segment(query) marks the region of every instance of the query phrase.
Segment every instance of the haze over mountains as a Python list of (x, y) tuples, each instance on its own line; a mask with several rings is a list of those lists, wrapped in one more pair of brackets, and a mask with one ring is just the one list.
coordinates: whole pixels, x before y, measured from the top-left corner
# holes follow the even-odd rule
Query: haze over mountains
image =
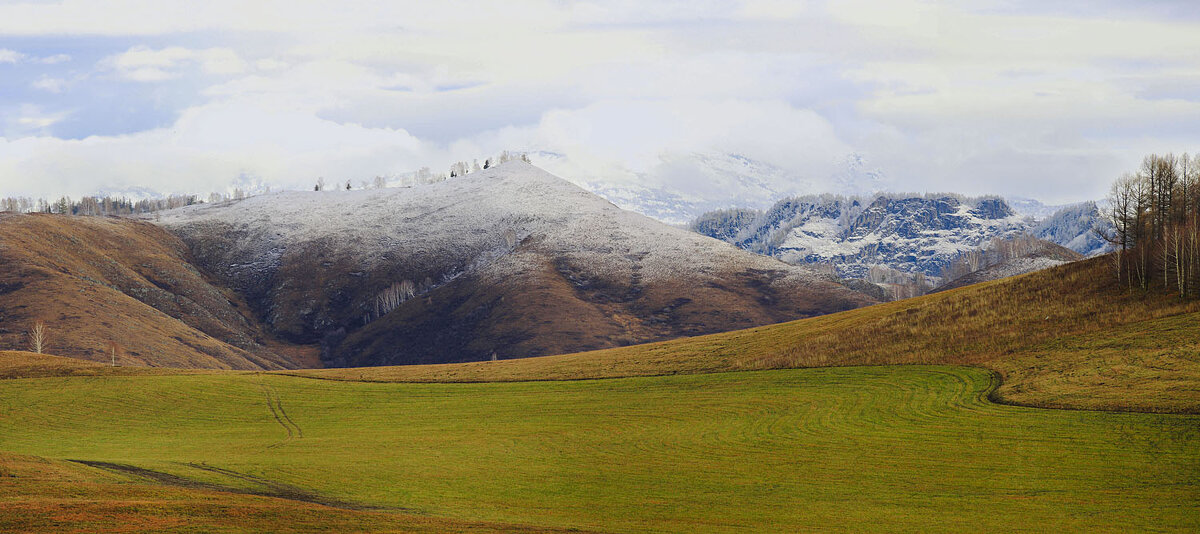
[(765, 209), (784, 197), (818, 193), (850, 195), (868, 195), (889, 189), (892, 181), (881, 169), (874, 167), (863, 154), (851, 153), (837, 161), (827, 176), (804, 175), (741, 154), (720, 152), (663, 152), (642, 171), (623, 166), (579, 161), (562, 153), (539, 151), (529, 155), (535, 164), (609, 200), (619, 206), (676, 225), (688, 224), (707, 211), (732, 207)]

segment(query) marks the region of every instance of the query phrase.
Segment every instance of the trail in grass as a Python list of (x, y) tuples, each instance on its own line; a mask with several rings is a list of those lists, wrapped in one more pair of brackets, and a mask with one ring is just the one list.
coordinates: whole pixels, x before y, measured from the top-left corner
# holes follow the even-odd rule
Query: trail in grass
[(284, 445), (294, 439), (304, 438), (303, 431), (288, 415), (283, 406), (282, 401), (274, 387), (260, 380), (258, 383), (264, 394), (268, 409), (274, 419), (279, 425), (285, 429), (287, 436), (283, 439), (268, 446), (268, 448), (274, 448)]
[[(794, 370), (564, 382), (465, 384), (385, 384), (244, 375), (78, 378), (3, 381), (0, 392), (14, 409), (0, 423), (0, 449), (41, 456), (123, 464), (198, 481), (255, 489), (267, 481), (336, 502), (412, 510), (433, 516), (621, 532), (680, 531), (808, 530), (899, 531), (1059, 530), (1066, 531), (1193, 530), (1200, 528), (1200, 416), (1045, 410), (996, 405), (985, 400), (993, 378), (980, 370), (951, 367), (871, 367)], [(304, 437), (277, 448), (281, 425), (303, 428)], [(263, 416), (263, 398), (280, 413), (286, 404), (288, 418)]]

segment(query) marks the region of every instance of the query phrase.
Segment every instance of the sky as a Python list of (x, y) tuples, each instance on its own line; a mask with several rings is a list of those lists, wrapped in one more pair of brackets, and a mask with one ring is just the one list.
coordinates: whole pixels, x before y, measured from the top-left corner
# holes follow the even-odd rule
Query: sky
[(737, 154), (819, 188), (853, 155), (888, 177), (891, 190), (1020, 196), (1056, 203), (1102, 198), (1110, 182), (1152, 152), (1200, 152), (1200, 7), (1193, 2), (1123, 2), (719, 1), (641, 2), (508, 1), (365, 2), (113, 0), (101, 2), (0, 0), (0, 196), (77, 196), (111, 191), (208, 192), (255, 184), (309, 189), (317, 177), (358, 183), (427, 166), (438, 172), (457, 160), (481, 159), (504, 149), (556, 155), (573, 163), (558, 168), (576, 181), (639, 181), (648, 188), (713, 190), (712, 184), (667, 175), (663, 162), (691, 154)]

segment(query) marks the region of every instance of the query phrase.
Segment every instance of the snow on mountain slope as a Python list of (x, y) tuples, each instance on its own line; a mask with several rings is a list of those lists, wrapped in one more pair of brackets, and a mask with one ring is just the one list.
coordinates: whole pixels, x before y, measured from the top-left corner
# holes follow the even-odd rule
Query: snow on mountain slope
[(950, 195), (936, 196), (888, 195), (884, 194), (869, 200), (836, 196), (802, 197), (783, 200), (748, 223), (749, 217), (741, 213), (737, 218), (742, 228), (713, 230), (727, 225), (717, 222), (737, 214), (731, 211), (713, 213), (698, 221), (693, 227), (715, 237), (734, 235), (729, 241), (743, 248), (776, 257), (795, 264), (816, 263), (833, 264), (844, 276), (859, 278), (873, 265), (880, 265), (907, 272), (922, 272), (935, 277), (960, 253), (981, 248), (992, 238), (1009, 236), (1024, 231), (1026, 224), (1022, 217), (1013, 213), (1000, 198), (969, 199)]
[(1086, 202), (1065, 206), (1039, 222), (1030, 231), (1036, 237), (1057, 243), (1086, 256), (1100, 254), (1109, 250), (1110, 246), (1096, 231), (1105, 231), (1111, 227), (1111, 223), (1102, 216), (1095, 202)]
[(637, 171), (618, 165), (576, 161), (564, 155), (550, 152), (535, 152), (529, 155), (533, 162), (622, 207), (671, 224), (684, 225), (705, 212), (734, 207), (765, 209), (779, 198), (805, 194), (832, 193), (850, 195), (870, 194), (886, 189), (890, 181), (882, 171), (871, 166), (865, 157), (859, 154), (849, 154), (839, 162), (831, 176), (815, 178), (737, 154), (717, 153), (662, 153), (647, 169)]
[(1005, 200), (1015, 213), (1038, 220), (1045, 219), (1064, 207), (1063, 205), (1047, 205), (1038, 200), (1025, 197), (1006, 197)]
[[(187, 207), (161, 214), (161, 224), (184, 239), (201, 262), (239, 289), (276, 332), (295, 341), (321, 341), (327, 362), (336, 366), (473, 360), (491, 357), (516, 357), (598, 348), (743, 327), (856, 307), (872, 300), (808, 270), (742, 251), (727, 244), (628, 211), (529, 164), (517, 161), (421, 187), (350, 191), (274, 193), (228, 203)], [(410, 297), (389, 313), (376, 306), (389, 287), (407, 280)]]

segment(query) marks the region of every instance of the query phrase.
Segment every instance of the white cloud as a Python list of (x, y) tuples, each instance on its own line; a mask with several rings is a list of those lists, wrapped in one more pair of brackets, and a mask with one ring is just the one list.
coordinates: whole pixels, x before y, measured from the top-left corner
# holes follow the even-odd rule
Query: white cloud
[(10, 49), (0, 49), (0, 64), (8, 63), (10, 64), (14, 64), (20, 61), (24, 58), (24, 54), (18, 52)]
[[(506, 148), (541, 148), (570, 154), (581, 162), (580, 173), (616, 168), (654, 169), (664, 153), (711, 151), (743, 153), (809, 177), (826, 176), (823, 169), (849, 151), (863, 152), (905, 188), (1008, 192), (1068, 200), (1098, 196), (1109, 179), (1135, 163), (1140, 151), (1200, 150), (1200, 101), (1187, 91), (1200, 79), (1200, 26), (1194, 18), (1165, 18), (1150, 10), (1037, 10), (1008, 2), (844, 1), (563, 2), (554, 0), (356, 3), (353, 10), (337, 3), (215, 0), (200, 4), (161, 0), (116, 0), (104, 3), (69, 0), (52, 3), (0, 3), (0, 35), (113, 36), (159, 45), (131, 47), (102, 61), (98, 68), (126, 81), (149, 82), (198, 77), (195, 100), (175, 105), (180, 116), (172, 127), (121, 136), (97, 136), (89, 142), (16, 140), (19, 135), (47, 136), (56, 123), (35, 120), (49, 113), (25, 113), (33, 122), (6, 121), (8, 157), (51, 181), (67, 160), (123, 171), (91, 174), (113, 180), (194, 180), (198, 190), (247, 170), (285, 182), (303, 171), (288, 160), (330, 170), (335, 163), (368, 176), (403, 166), (437, 165)], [(65, 53), (34, 59), (12, 50), (0, 50), (0, 63), (22, 63), (29, 74), (20, 84), (55, 93), (76, 77), (40, 66), (69, 61)], [(155, 91), (130, 91), (133, 106), (156, 107), (171, 99)], [(377, 147), (405, 145), (391, 154), (357, 151), (346, 139)], [(62, 100), (65, 108), (89, 89), (77, 82)], [(12, 164), (0, 164), (0, 189), (15, 177)], [(19, 144), (41, 155), (11, 152)]]
[(132, 81), (145, 82), (157, 82), (181, 77), (187, 67), (197, 67), (206, 74), (228, 75), (242, 73), (247, 69), (247, 65), (236, 52), (227, 48), (192, 49), (181, 47), (171, 47), (156, 49), (138, 45), (124, 52), (111, 56), (102, 61), (103, 65), (115, 71), (121, 76)]
[[(143, 187), (169, 192), (207, 192), (221, 190), (243, 175), (256, 175), (273, 184), (296, 188), (307, 187), (316, 176), (365, 179), (382, 172), (398, 172), (418, 167), (429, 148), (402, 130), (363, 127), (318, 119), (310, 110), (298, 109), (290, 105), (234, 100), (188, 109), (171, 126), (122, 136), (93, 136), (78, 140), (64, 140), (43, 135), (0, 138), (0, 184), (7, 193), (37, 195), (86, 194), (104, 187), (112, 189)], [(27, 131), (51, 126), (59, 118), (31, 115), (20, 119)]]
[[(3, 121), (0, 125), (4, 128), (0, 132), (5, 137), (46, 136), (49, 128), (60, 122), (69, 116), (70, 112), (47, 112), (39, 106), (31, 104), (20, 104), (22, 105), (0, 107), (0, 117)], [(0, 184), (3, 184), (3, 179), (0, 179)]]
[(43, 64), (50, 65), (58, 64), (66, 62), (71, 61), (72, 57), (67, 54), (54, 54), (54, 55), (43, 57), (38, 59), (38, 62)]
[(52, 65), (62, 63), (71, 60), (71, 56), (64, 54), (56, 54), (44, 57), (32, 57), (26, 54), (10, 49), (0, 49), (0, 64), (8, 63), (11, 64), (26, 62), (30, 62), (48, 65)]
[(68, 84), (68, 81), (62, 78), (58, 78), (46, 76), (42, 76), (30, 84), (33, 88), (48, 92), (57, 94), (63, 92)]

